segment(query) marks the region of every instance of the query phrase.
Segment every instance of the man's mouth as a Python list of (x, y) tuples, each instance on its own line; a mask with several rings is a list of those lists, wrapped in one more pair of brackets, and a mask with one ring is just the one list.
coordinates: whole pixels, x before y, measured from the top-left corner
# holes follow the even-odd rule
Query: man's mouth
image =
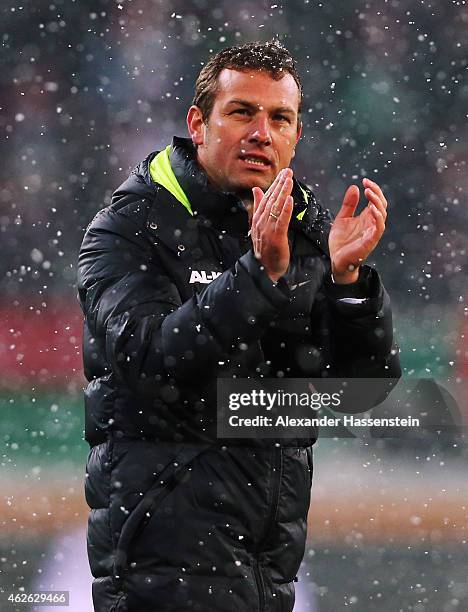
[(256, 166), (260, 168), (264, 168), (268, 167), (272, 164), (271, 163), (267, 158), (253, 155), (241, 155), (240, 159), (250, 165)]

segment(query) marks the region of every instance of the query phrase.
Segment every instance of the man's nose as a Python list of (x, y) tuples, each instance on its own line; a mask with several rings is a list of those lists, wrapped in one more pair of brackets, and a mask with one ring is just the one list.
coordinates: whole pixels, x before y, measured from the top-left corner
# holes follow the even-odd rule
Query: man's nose
[(271, 144), (271, 137), (270, 126), (268, 118), (264, 116), (255, 117), (255, 121), (251, 128), (249, 139), (250, 142), (257, 142), (262, 144), (267, 145)]

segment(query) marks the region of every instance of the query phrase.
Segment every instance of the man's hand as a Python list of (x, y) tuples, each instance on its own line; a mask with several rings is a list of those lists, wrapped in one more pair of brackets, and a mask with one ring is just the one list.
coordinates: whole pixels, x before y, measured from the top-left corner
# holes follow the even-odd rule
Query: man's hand
[(255, 257), (260, 260), (271, 280), (276, 283), (285, 273), (289, 265), (290, 257), (288, 238), (288, 228), (293, 209), (293, 199), (291, 193), (293, 186), (292, 176), (294, 172), (289, 168), (281, 170), (265, 194), (259, 187), (252, 188), (254, 201), (251, 230), (251, 236)]
[(359, 274), (359, 267), (367, 258), (377, 245), (385, 229), (387, 202), (379, 186), (371, 180), (364, 178), (363, 183), (365, 189), (364, 193), (368, 200), (368, 205), (357, 217), (353, 216), (359, 202), (360, 194), (359, 188), (355, 185), (351, 185), (346, 191), (341, 208), (334, 221), (329, 236), (329, 248), (331, 260), (333, 278), (337, 284), (347, 284), (357, 281)]

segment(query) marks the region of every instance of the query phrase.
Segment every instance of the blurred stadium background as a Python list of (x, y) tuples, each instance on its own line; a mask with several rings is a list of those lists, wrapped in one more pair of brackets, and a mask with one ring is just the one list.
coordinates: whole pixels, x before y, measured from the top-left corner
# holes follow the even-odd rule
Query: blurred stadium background
[[(283, 4), (262, 1), (150, 0), (24, 0), (7, 0), (1, 3), (2, 38), (0, 227), (2, 243), (0, 309), (0, 385), (2, 459), (0, 475), (0, 610), (10, 610), (4, 594), (33, 590), (71, 590), (70, 610), (90, 611), (90, 580), (85, 551), (86, 509), (82, 492), (87, 446), (83, 440), (81, 349), (81, 314), (77, 306), (75, 282), (77, 252), (86, 225), (141, 157), (166, 145), (174, 134), (186, 135), (184, 119), (197, 73), (210, 53), (231, 44), (276, 36), (295, 54), (304, 80), (304, 133), (294, 165), (296, 175), (312, 185), (320, 202), (336, 213), (347, 185), (369, 175), (383, 186), (390, 204), (388, 227), (375, 259), (393, 300), (395, 328), (407, 377), (434, 377), (454, 388), (468, 375), (466, 331), (467, 229), (468, 6), (464, 0), (395, 0), (341, 1), (291, 0)], [(462, 436), (422, 441), (320, 440), (315, 449), (316, 467), (308, 546), (299, 582), (296, 612), (337, 612), (349, 607), (361, 611), (455, 612), (468, 609), (467, 504), (467, 448)]]

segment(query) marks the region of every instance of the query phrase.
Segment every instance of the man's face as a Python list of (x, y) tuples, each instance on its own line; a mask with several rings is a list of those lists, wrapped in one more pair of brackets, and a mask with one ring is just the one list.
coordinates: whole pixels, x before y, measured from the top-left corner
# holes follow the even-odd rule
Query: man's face
[(210, 179), (219, 189), (236, 193), (240, 196), (250, 194), (252, 187), (268, 188), (281, 169), (288, 167), (293, 156), (295, 146), (300, 135), (301, 126), (298, 120), (299, 90), (293, 76), (287, 73), (279, 80), (274, 80), (267, 72), (224, 69), (218, 77), (218, 91), (207, 124), (202, 121), (200, 110), (196, 107), (190, 107), (188, 118), (189, 131), (197, 148), (198, 160)]

